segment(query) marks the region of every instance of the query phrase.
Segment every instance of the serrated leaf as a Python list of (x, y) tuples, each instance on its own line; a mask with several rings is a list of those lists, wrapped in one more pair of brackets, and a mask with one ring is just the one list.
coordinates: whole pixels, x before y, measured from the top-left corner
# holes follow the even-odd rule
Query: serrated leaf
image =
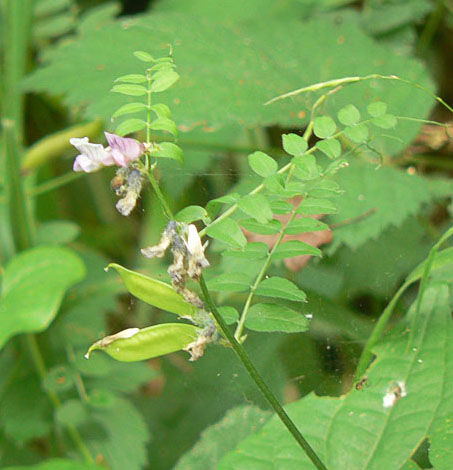
[(316, 158), (311, 154), (308, 155), (298, 156), (293, 159), (293, 163), (295, 164), (295, 168), (294, 175), (298, 178), (302, 180), (311, 180), (317, 178), (319, 175), (319, 170), (316, 162)]
[(259, 285), (255, 292), (256, 295), (281, 298), (299, 302), (307, 302), (307, 295), (292, 282), (287, 279), (279, 277), (271, 277), (267, 279), (264, 279)]
[(178, 129), (174, 121), (165, 117), (158, 117), (158, 118), (151, 122), (149, 126), (151, 130), (160, 130), (165, 131), (170, 133), (177, 138), (178, 134)]
[(332, 139), (327, 139), (317, 142), (316, 147), (320, 150), (327, 156), (332, 159), (337, 158), (341, 155), (341, 145), (339, 141), (335, 139), (331, 138)]
[(124, 75), (119, 77), (114, 81), (116, 82), (120, 82), (124, 83), (137, 84), (146, 82), (147, 80), (146, 76), (142, 74), (127, 74), (129, 75)]
[(246, 238), (242, 231), (237, 223), (231, 219), (227, 218), (219, 222), (212, 226), (207, 226), (207, 233), (211, 238), (217, 239), (237, 248), (241, 248), (245, 246), (247, 242)]
[(2, 290), (0, 301), (0, 349), (9, 338), (20, 333), (44, 331), (56, 316), (66, 290), (72, 285), (81, 280), (85, 273), (85, 268), (80, 258), (71, 250), (62, 247), (52, 246), (41, 246), (21, 253), (15, 257), (6, 265), (3, 277)]
[(304, 154), (308, 148), (308, 142), (302, 137), (296, 134), (291, 133), (291, 134), (282, 134), (283, 149), (289, 154), (295, 156), (300, 156)]
[(332, 224), (357, 217), (364, 216), (362, 220), (357, 221), (352, 225), (340, 227), (336, 230), (332, 246), (337, 247), (344, 243), (353, 249), (357, 248), (368, 240), (376, 237), (384, 230), (392, 225), (397, 226), (401, 225), (408, 216), (417, 212), (422, 204), (428, 202), (431, 198), (427, 181), (416, 175), (409, 175), (405, 172), (391, 167), (386, 166), (376, 170), (374, 166), (356, 163), (352, 163), (347, 169), (336, 174), (336, 179), (345, 192), (336, 202), (338, 209), (338, 214), (332, 215), (331, 220)]
[(153, 78), (154, 78), (151, 84), (150, 90), (154, 93), (161, 92), (165, 91), (178, 81), (180, 77), (179, 74), (172, 70), (167, 70), (163, 71), (160, 71), (155, 74)]
[(245, 324), (247, 328), (255, 331), (268, 332), (281, 331), (279, 332), (293, 333), (302, 332), (308, 330), (308, 319), (302, 314), (286, 307), (282, 305), (272, 304), (254, 304), (249, 310)]
[(218, 291), (223, 292), (243, 292), (249, 290), (251, 285), (251, 281), (249, 276), (240, 272), (235, 273), (228, 273), (222, 274), (213, 278), (208, 281), (208, 286), (210, 290)]
[(316, 136), (323, 139), (330, 137), (335, 133), (336, 129), (336, 125), (334, 121), (331, 117), (327, 116), (322, 116), (314, 119), (313, 131)]
[(322, 256), (321, 250), (306, 243), (298, 240), (290, 240), (279, 245), (273, 254), (273, 259), (283, 259), (290, 258), (298, 256), (306, 255), (317, 256)]
[(360, 112), (354, 105), (350, 104), (340, 109), (337, 115), (339, 120), (343, 125), (347, 126), (351, 126), (355, 125), (359, 122), (360, 118)]
[(387, 108), (387, 104), (383, 102), (379, 101), (378, 102), (374, 102), (369, 104), (367, 108), (368, 113), (372, 116), (374, 117), (378, 117), (383, 115), (386, 114)]
[(303, 233), (319, 231), (324, 230), (329, 230), (329, 226), (326, 224), (320, 221), (310, 217), (299, 217), (299, 218), (292, 220), (285, 229), (285, 233), (292, 235)]
[(272, 219), (273, 215), (272, 211), (267, 198), (261, 194), (250, 194), (241, 198), (238, 203), (239, 208), (245, 213), (253, 218), (260, 223), (265, 224)]
[(296, 212), (299, 214), (309, 215), (328, 214), (333, 214), (338, 212), (336, 205), (327, 199), (323, 199), (311, 197), (307, 197), (301, 201)]
[(122, 122), (116, 127), (115, 132), (117, 135), (124, 136), (136, 132), (140, 131), (146, 127), (146, 122), (140, 119), (135, 118), (131, 118)]
[(355, 143), (361, 143), (367, 140), (369, 132), (368, 127), (364, 124), (354, 125), (356, 126), (346, 127), (344, 130), (344, 135)]
[(177, 161), (181, 164), (185, 163), (184, 162), (184, 155), (182, 149), (177, 145), (171, 142), (163, 142), (158, 144), (158, 147), (156, 151), (152, 150), (152, 155), (156, 157), (173, 159)]
[(189, 224), (197, 220), (201, 220), (207, 216), (207, 211), (202, 207), (194, 205), (186, 207), (178, 212), (175, 216), (175, 220), (181, 222), (187, 223)]
[(268, 177), (273, 175), (277, 172), (278, 168), (278, 164), (274, 159), (263, 152), (259, 151), (253, 153), (248, 156), (248, 161), (250, 166), (252, 170), (260, 176), (264, 177)]
[[(449, 300), (448, 285), (437, 285), (428, 290), (423, 298), (422, 313), (415, 328), (416, 340), (414, 349), (407, 352), (407, 336), (404, 332), (409, 324), (399, 325), (376, 349), (377, 358), (367, 373), (367, 382), (362, 389), (353, 388), (348, 394), (340, 398), (318, 397), (312, 394), (287, 407), (287, 411), (328, 469), (345, 468), (349, 470), (382, 470), (399, 470), (413, 454), (422, 440), (430, 436), (430, 428), (452, 390), (453, 330)], [(280, 421), (274, 416), (259, 433), (249, 436), (233, 451), (225, 456), (218, 466), (218, 470), (231, 470), (241, 468), (253, 468), (254, 462), (259, 461), (263, 466), (279, 470), (295, 469), (312, 470), (313, 465), (299, 448)], [(346, 434), (351, 445), (343, 445)]]
[(237, 310), (233, 307), (229, 306), (221, 306), (223, 307), (218, 307), (218, 310), (226, 323), (229, 325), (235, 323), (239, 318), (239, 314)]
[(146, 94), (147, 94), (147, 89), (141, 85), (133, 84), (119, 84), (121, 85), (116, 85), (112, 87), (111, 91), (113, 92), (122, 94), (130, 96), (142, 96)]
[(268, 247), (265, 243), (261, 242), (253, 242), (246, 245), (243, 250), (228, 250), (223, 252), (222, 255), (226, 257), (241, 259), (250, 259), (252, 260), (265, 258), (268, 254)]
[(128, 103), (124, 105), (119, 108), (112, 114), (112, 118), (114, 118), (122, 115), (134, 113), (143, 111), (147, 108), (146, 104), (137, 102), (132, 102), (134, 103)]
[(270, 235), (279, 233), (282, 229), (282, 224), (279, 220), (273, 219), (269, 222), (264, 224), (260, 223), (253, 219), (244, 219), (239, 222), (242, 227), (251, 232), (264, 235)]
[(224, 417), (217, 423), (204, 430), (199, 440), (192, 449), (182, 456), (173, 470), (212, 470), (216, 468), (221, 458), (229, 451), (233, 450), (237, 445), (242, 440), (250, 434), (258, 431), (264, 424), (270, 413), (262, 410), (254, 406), (241, 406), (228, 411)]
[(385, 129), (390, 129), (395, 128), (397, 124), (397, 120), (395, 116), (390, 114), (385, 114), (377, 117), (373, 118), (371, 122), (376, 126)]

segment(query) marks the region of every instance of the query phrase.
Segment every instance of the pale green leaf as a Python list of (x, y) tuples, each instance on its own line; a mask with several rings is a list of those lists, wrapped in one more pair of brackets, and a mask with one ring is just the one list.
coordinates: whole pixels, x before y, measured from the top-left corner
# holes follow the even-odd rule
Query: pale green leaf
[(195, 221), (204, 219), (207, 215), (207, 211), (202, 207), (194, 205), (186, 207), (178, 212), (175, 216), (175, 220), (189, 224)]
[(165, 131), (170, 133), (177, 138), (178, 134), (178, 129), (174, 121), (165, 117), (158, 117), (158, 118), (151, 122), (149, 126), (150, 129), (155, 130), (160, 130)]
[(184, 159), (184, 155), (182, 149), (177, 145), (171, 142), (163, 142), (158, 144), (157, 145), (157, 149), (152, 151), (152, 155), (156, 157), (173, 159), (177, 161), (183, 165)]
[(147, 92), (146, 88), (141, 85), (133, 84), (119, 84), (121, 85), (116, 85), (110, 90), (113, 92), (122, 94), (130, 96), (142, 96), (146, 94)]
[(316, 163), (316, 158), (311, 154), (302, 156), (298, 156), (293, 159), (293, 163), (295, 164), (295, 168), (294, 175), (298, 178), (302, 180), (311, 180), (317, 178), (319, 175), (319, 171), (318, 167)]
[(124, 75), (117, 78), (116, 78), (115, 82), (129, 83), (133, 84), (137, 84), (146, 82), (147, 80), (146, 76), (142, 74), (127, 74), (129, 75)]
[(350, 104), (340, 109), (340, 110), (337, 114), (338, 119), (343, 125), (347, 126), (351, 126), (355, 125), (359, 122), (360, 118), (360, 112), (354, 105)]
[(153, 93), (165, 91), (178, 81), (180, 77), (179, 74), (172, 70), (161, 71), (156, 73), (153, 78), (154, 78), (150, 88)]
[(282, 200), (275, 200), (277, 201), (272, 201), (270, 204), (272, 211), (275, 214), (286, 214), (293, 211), (294, 210), (294, 206), (290, 203), (286, 201)]
[(2, 293), (0, 299), (0, 349), (9, 338), (20, 333), (44, 331), (56, 316), (66, 290), (72, 285), (81, 280), (85, 273), (84, 265), (78, 256), (70, 250), (62, 247), (52, 246), (42, 246), (21, 253), (14, 258), (6, 265), (2, 285)]
[(265, 258), (268, 254), (268, 247), (265, 243), (261, 242), (253, 242), (246, 245), (243, 250), (229, 250), (222, 252), (223, 256), (228, 257), (242, 259), (250, 259), (252, 260), (257, 259), (261, 259)]
[(289, 154), (295, 156), (300, 156), (304, 154), (308, 148), (308, 142), (302, 137), (296, 134), (291, 133), (291, 134), (282, 134), (283, 149)]
[(132, 103), (128, 103), (124, 105), (119, 108), (112, 114), (112, 118), (114, 118), (122, 115), (134, 113), (143, 111), (147, 108), (146, 104), (138, 102), (134, 102)]
[(87, 409), (85, 405), (79, 400), (75, 399), (71, 399), (61, 404), (57, 409), (55, 413), (56, 420), (61, 424), (65, 426), (78, 426), (87, 422), (89, 418)]
[(154, 62), (154, 60), (152, 56), (148, 53), (143, 51), (137, 51), (133, 52), (133, 54), (135, 57), (144, 62)]
[(242, 248), (246, 245), (247, 241), (245, 236), (237, 223), (231, 219), (227, 218), (207, 228), (207, 234), (211, 237), (222, 241), (236, 248)]
[(371, 122), (376, 126), (385, 129), (390, 129), (395, 128), (397, 124), (397, 120), (395, 116), (390, 114), (385, 114), (380, 116), (373, 118)]
[(259, 285), (255, 292), (256, 295), (281, 298), (294, 301), (303, 302), (307, 302), (307, 295), (293, 283), (287, 279), (279, 277), (271, 277), (263, 280)]
[(313, 131), (316, 136), (323, 139), (330, 137), (335, 133), (336, 129), (336, 125), (334, 121), (331, 117), (327, 116), (322, 116), (315, 119), (314, 122)]
[(341, 154), (341, 145), (339, 141), (335, 139), (331, 138), (332, 139), (328, 139), (322, 140), (316, 143), (316, 147), (320, 150), (326, 155), (330, 158), (338, 158)]
[(329, 230), (329, 226), (326, 224), (320, 221), (310, 217), (299, 217), (299, 218), (292, 220), (285, 229), (285, 233), (288, 234), (293, 235), (302, 233), (319, 231), (324, 230)]
[(224, 292), (242, 292), (246, 291), (250, 289), (251, 283), (250, 277), (246, 274), (239, 272), (234, 273), (228, 273), (222, 274), (213, 278), (208, 281), (208, 286), (210, 290)]
[(151, 106), (151, 110), (159, 117), (170, 118), (171, 116), (171, 112), (170, 108), (166, 105), (162, 103), (158, 103)]
[(378, 102), (374, 102), (369, 104), (367, 108), (368, 113), (373, 117), (378, 117), (386, 114), (387, 108), (387, 104), (383, 102), (379, 101)]
[(247, 328), (255, 331), (268, 332), (278, 331), (288, 333), (294, 333), (306, 331), (308, 328), (308, 320), (302, 313), (297, 312), (282, 305), (272, 304), (254, 304), (249, 310), (245, 324)]
[(298, 240), (290, 240), (279, 245), (273, 254), (273, 259), (281, 259), (292, 258), (298, 256), (306, 255), (317, 256), (321, 256), (322, 254), (321, 250), (313, 246)]
[(248, 215), (252, 217), (257, 221), (264, 224), (271, 220), (273, 216), (273, 214), (267, 198), (261, 194), (250, 194), (243, 197), (239, 200), (238, 205), (241, 210)]
[(367, 140), (368, 138), (369, 132), (368, 127), (364, 124), (360, 124), (354, 126), (346, 127), (344, 130), (344, 135), (355, 143), (361, 143)]
[(278, 164), (274, 159), (263, 152), (258, 151), (253, 153), (248, 156), (248, 161), (250, 166), (254, 172), (263, 177), (267, 177), (273, 175), (277, 172), (278, 168)]
[(239, 318), (239, 314), (237, 310), (233, 307), (229, 306), (220, 306), (222, 307), (218, 307), (218, 310), (224, 320), (227, 324), (231, 324), (235, 323), (238, 319)]
[(336, 205), (329, 200), (311, 197), (306, 197), (308, 198), (303, 199), (299, 205), (297, 211), (298, 214), (310, 215), (325, 214), (333, 214), (338, 212)]
[(269, 222), (264, 224), (260, 223), (253, 219), (246, 219), (239, 222), (242, 227), (251, 232), (254, 233), (266, 235), (270, 235), (279, 233), (282, 229), (282, 224), (279, 220), (273, 219)]
[(136, 132), (140, 131), (146, 127), (146, 122), (140, 119), (134, 118), (130, 118), (120, 123), (115, 129), (115, 133), (118, 135), (123, 136)]

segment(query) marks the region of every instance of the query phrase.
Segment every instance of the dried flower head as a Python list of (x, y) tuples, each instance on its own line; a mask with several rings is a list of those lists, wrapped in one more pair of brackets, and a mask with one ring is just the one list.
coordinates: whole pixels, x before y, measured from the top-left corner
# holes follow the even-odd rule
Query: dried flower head
[(127, 165), (129, 166), (119, 168), (115, 176), (111, 182), (111, 186), (117, 195), (121, 197), (116, 206), (119, 212), (124, 216), (128, 216), (135, 207), (143, 187), (144, 180), (144, 176), (140, 168), (136, 167), (132, 164)]

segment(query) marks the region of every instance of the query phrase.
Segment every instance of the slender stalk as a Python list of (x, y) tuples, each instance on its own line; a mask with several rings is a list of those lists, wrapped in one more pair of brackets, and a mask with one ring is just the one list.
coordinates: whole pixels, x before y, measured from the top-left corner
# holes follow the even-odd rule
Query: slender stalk
[(35, 197), (48, 192), (59, 188), (60, 187), (73, 182), (74, 181), (85, 175), (85, 173), (81, 172), (76, 172), (72, 171), (59, 176), (58, 176), (43, 183), (27, 191), (27, 195), (31, 197)]
[(283, 239), (285, 232), (286, 227), (289, 225), (296, 215), (297, 207), (292, 212), (288, 221), (286, 225), (282, 228), (278, 237), (271, 251), (269, 252), (267, 257), (250, 290), (249, 294), (247, 298), (239, 321), (234, 336), (238, 342), (242, 343), (241, 338), (245, 324), (246, 319), (247, 315), (249, 309), (255, 292), (258, 286), (261, 282), (272, 260), (272, 257), (275, 252)]
[(308, 457), (318, 470), (327, 470), (327, 468), (320, 459), (307, 441), (300, 432), (294, 423), (285, 411), (273, 393), (264, 381), (258, 371), (253, 364), (243, 346), (238, 342), (218, 311), (208, 290), (205, 280), (202, 275), (200, 279), (200, 284), (205, 302), (221, 330), (230, 343), (233, 349), (246, 369), (250, 376), (293, 437), (304, 451)]
[(151, 167), (150, 171), (148, 173), (148, 177), (151, 184), (158, 198), (162, 208), (166, 216), (171, 220), (174, 218), (173, 214), (169, 206), (166, 201), (165, 197), (161, 191), (153, 172), (153, 168)]

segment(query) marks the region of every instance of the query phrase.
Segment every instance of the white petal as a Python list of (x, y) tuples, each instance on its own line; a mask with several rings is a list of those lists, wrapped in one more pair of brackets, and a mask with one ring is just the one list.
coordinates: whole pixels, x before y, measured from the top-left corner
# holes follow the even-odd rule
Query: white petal
[(77, 156), (74, 162), (73, 169), (74, 171), (79, 172), (83, 171), (84, 172), (88, 173), (96, 171), (101, 168), (102, 165), (97, 162), (92, 161), (90, 158), (85, 155), (81, 155)]

